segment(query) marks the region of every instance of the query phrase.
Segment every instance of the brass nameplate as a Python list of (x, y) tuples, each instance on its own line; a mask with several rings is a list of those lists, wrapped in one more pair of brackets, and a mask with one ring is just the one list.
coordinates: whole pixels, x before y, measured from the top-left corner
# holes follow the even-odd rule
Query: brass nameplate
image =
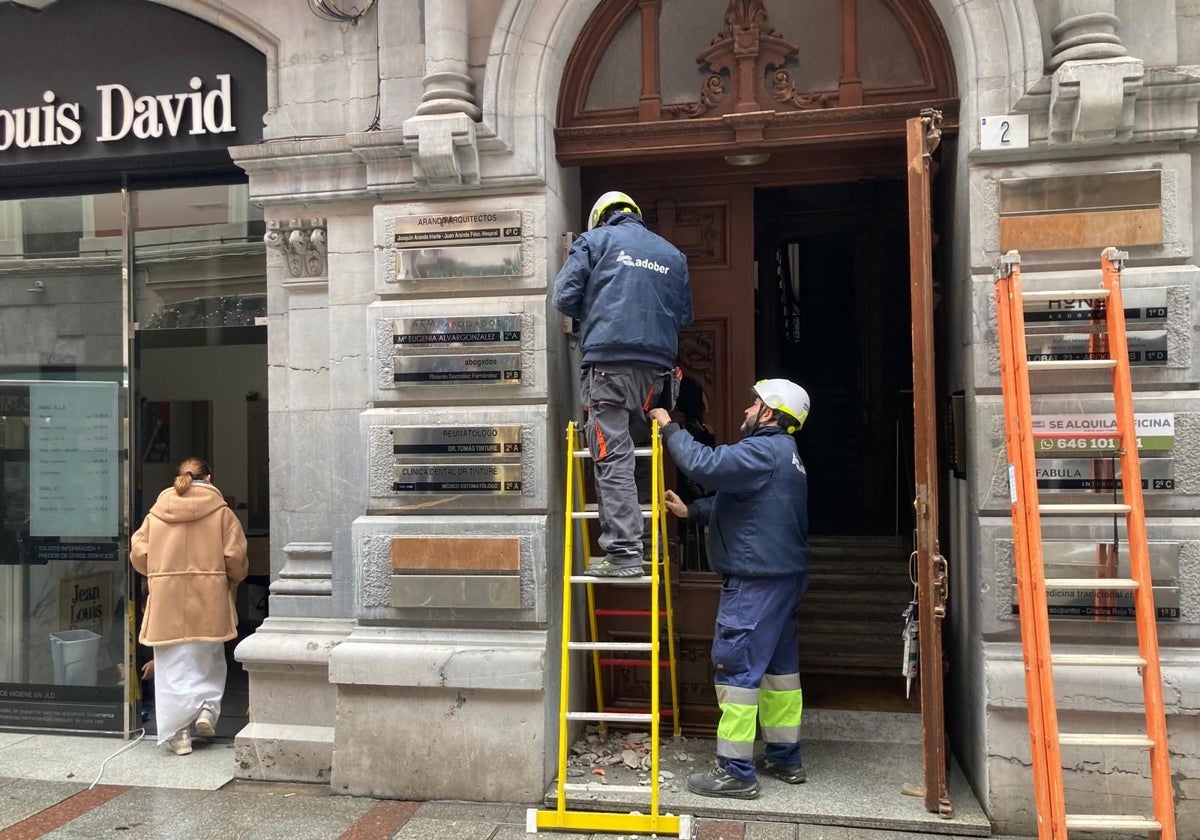
[(397, 351), (417, 347), (460, 347), (479, 344), (521, 344), (521, 320), (519, 314), (485, 317), (398, 318), (393, 320), (393, 342)]
[[(1027, 335), (1027, 360), (1032, 361), (1056, 361), (1110, 359), (1110, 353), (1095, 335), (1080, 333), (1079, 334)], [(1167, 331), (1163, 330), (1130, 330), (1127, 334), (1130, 364), (1134, 366), (1160, 366), (1168, 363)]]
[(437, 464), (405, 463), (394, 465), (392, 491), (399, 493), (450, 493), (521, 494), (523, 485), (522, 469), (520, 464)]
[[(1132, 591), (1098, 589), (1085, 586), (1067, 587), (1055, 585), (1055, 578), (1087, 579), (1130, 578), (1128, 546), (1104, 542), (1049, 540), (1043, 543), (1043, 562), (1046, 578), (1047, 609), (1051, 619), (1070, 619), (1096, 621), (1134, 621), (1135, 617)], [(1148, 546), (1156, 618), (1160, 621), (1180, 621), (1180, 607), (1179, 566), (1181, 547), (1177, 542), (1150, 542)], [(1014, 584), (1012, 591), (1011, 615), (1018, 615), (1018, 589)]]
[[(1078, 322), (1104, 324), (1106, 298), (1089, 299), (1039, 300), (1023, 300), (1024, 319), (1027, 325), (1039, 325), (1064, 322), (1069, 325)], [(1122, 302), (1126, 322), (1164, 322), (1168, 317), (1167, 288), (1123, 288), (1122, 293)]]
[[(1059, 492), (1110, 493), (1121, 488), (1122, 471), (1120, 460), (1116, 458), (1106, 459), (1062, 458), (1058, 459), (1037, 459), (1035, 463), (1037, 486), (1040, 491)], [(1147, 493), (1163, 493), (1174, 492), (1174, 458), (1142, 458), (1139, 462), (1142, 490)]]
[(490, 354), (433, 355), (397, 356), (394, 360), (393, 381), (397, 384), (467, 384), (490, 383), (513, 385), (521, 385), (522, 371), (522, 357), (520, 353), (496, 353)]
[(522, 454), (521, 427), (516, 425), (489, 427), (399, 427), (392, 429), (393, 445), (393, 455), (423, 455), (446, 456), (479, 455), (518, 455)]
[(517, 209), (491, 212), (474, 212), (412, 215), (397, 217), (395, 222), (394, 245), (452, 245), (484, 243), (520, 242), (522, 234), (521, 212)]

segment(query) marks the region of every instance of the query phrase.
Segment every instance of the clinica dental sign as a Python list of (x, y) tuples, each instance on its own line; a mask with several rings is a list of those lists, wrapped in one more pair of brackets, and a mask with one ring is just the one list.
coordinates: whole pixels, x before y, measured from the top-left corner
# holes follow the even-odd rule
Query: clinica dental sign
[[(103, 143), (115, 142), (130, 137), (146, 140), (187, 135), (211, 135), (237, 132), (233, 117), (230, 74), (217, 74), (215, 86), (206, 84), (198, 75), (188, 80), (187, 91), (154, 95), (140, 95), (123, 84), (115, 83), (96, 85), (99, 124), (94, 129), (94, 140)], [(46, 90), (42, 96), (42, 104), (0, 110), (0, 153), (13, 148), (23, 149), (75, 145), (89, 132), (85, 118), (91, 114), (80, 102), (60, 101), (53, 90)]]

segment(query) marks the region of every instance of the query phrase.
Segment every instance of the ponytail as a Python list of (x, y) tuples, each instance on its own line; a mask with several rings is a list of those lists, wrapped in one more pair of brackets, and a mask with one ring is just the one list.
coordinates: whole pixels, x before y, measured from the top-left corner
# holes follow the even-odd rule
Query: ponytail
[(178, 468), (178, 473), (174, 481), (174, 489), (178, 495), (185, 495), (190, 489), (194, 480), (203, 479), (211, 475), (211, 470), (206, 462), (196, 457), (191, 457), (183, 461)]

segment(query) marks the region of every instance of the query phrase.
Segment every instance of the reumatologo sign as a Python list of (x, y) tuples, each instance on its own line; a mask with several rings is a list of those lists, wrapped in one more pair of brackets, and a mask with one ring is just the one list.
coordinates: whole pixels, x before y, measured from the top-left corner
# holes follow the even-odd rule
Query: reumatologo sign
[[(236, 133), (231, 87), (230, 73), (221, 73), (209, 84), (197, 75), (187, 81), (185, 91), (153, 95), (139, 95), (122, 83), (97, 84), (95, 110), (86, 109), (79, 101), (59, 101), (54, 90), (46, 90), (42, 96), (42, 104), (0, 110), (0, 153), (15, 149), (73, 146), (89, 135), (97, 142), (110, 143), (131, 137), (146, 141), (165, 138)], [(88, 124), (88, 115), (98, 112), (98, 122), (93, 126)]]

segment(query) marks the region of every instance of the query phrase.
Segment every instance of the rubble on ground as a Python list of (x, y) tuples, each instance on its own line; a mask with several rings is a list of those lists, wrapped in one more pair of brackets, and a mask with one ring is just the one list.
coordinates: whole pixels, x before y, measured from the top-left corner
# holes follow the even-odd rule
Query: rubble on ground
[[(567, 777), (602, 784), (629, 784), (650, 785), (649, 773), (651, 765), (651, 739), (649, 733), (641, 732), (600, 731), (598, 726), (589, 725), (581, 738), (570, 746), (567, 764)], [(680, 748), (688, 739), (668, 737), (660, 739), (659, 752), (659, 784), (663, 790), (678, 790), (676, 772), (662, 768), (665, 762), (691, 764), (693, 757)], [(623, 781), (616, 777), (634, 775), (635, 780)]]

